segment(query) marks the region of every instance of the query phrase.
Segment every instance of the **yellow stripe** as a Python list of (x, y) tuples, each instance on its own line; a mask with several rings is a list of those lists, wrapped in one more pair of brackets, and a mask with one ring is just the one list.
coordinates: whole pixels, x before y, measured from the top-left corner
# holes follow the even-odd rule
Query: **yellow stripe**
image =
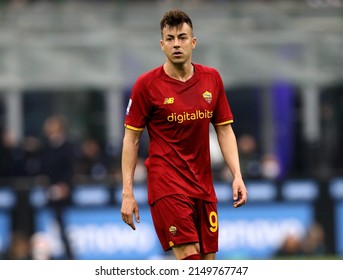
[(124, 125), (125, 127), (131, 130), (138, 131), (142, 131), (145, 129), (143, 128), (138, 128), (125, 124)]
[(233, 123), (233, 120), (228, 120), (230, 121), (226, 121), (221, 123), (213, 124), (216, 126), (224, 125), (228, 124)]

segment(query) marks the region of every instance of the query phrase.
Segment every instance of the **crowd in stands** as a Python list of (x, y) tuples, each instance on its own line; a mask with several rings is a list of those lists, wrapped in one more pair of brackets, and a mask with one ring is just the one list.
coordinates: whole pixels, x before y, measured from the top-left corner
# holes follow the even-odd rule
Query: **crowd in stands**
[(6, 130), (2, 129), (0, 140), (0, 179), (19, 177), (36, 177), (44, 180), (44, 178), (54, 181), (58, 180), (69, 181), (75, 176), (87, 176), (95, 180), (99, 180), (104, 179), (108, 174), (117, 175), (119, 164), (119, 157), (111, 154), (107, 153), (105, 148), (95, 139), (91, 138), (87, 138), (77, 142), (70, 138), (68, 134), (68, 121), (66, 117), (62, 115), (58, 115), (47, 118), (42, 129), (44, 137), (32, 136), (25, 137), (18, 143), (14, 143)]

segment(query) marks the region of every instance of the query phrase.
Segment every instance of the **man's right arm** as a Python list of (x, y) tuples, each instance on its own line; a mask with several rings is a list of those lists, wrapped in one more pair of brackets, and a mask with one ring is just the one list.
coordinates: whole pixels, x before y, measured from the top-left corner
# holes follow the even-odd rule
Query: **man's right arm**
[(125, 128), (125, 133), (123, 141), (122, 154), (122, 181), (123, 185), (122, 188), (122, 200), (121, 213), (123, 221), (129, 225), (135, 231), (135, 225), (132, 217), (134, 214), (136, 222), (139, 222), (139, 215), (138, 206), (135, 199), (133, 189), (134, 174), (138, 158), (139, 140), (143, 131), (137, 131)]

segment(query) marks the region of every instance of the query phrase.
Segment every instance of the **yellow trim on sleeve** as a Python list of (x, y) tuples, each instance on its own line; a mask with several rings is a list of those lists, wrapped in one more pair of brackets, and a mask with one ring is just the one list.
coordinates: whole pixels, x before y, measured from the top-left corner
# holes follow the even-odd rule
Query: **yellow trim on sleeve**
[(138, 128), (125, 124), (124, 125), (125, 127), (131, 130), (138, 131), (142, 131), (145, 129), (143, 128)]
[(233, 120), (229, 120), (229, 121), (222, 122), (220, 123), (214, 124), (214, 126), (226, 125), (227, 124), (233, 123)]

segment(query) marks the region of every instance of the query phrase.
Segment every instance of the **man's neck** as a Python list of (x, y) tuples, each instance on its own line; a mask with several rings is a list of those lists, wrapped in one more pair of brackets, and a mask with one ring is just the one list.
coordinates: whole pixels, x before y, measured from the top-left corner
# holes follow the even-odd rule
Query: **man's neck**
[(166, 74), (170, 77), (177, 80), (182, 81), (184, 82), (188, 80), (193, 76), (194, 72), (194, 67), (192, 63), (189, 63), (181, 65), (177, 65), (166, 62), (163, 66), (163, 68)]

